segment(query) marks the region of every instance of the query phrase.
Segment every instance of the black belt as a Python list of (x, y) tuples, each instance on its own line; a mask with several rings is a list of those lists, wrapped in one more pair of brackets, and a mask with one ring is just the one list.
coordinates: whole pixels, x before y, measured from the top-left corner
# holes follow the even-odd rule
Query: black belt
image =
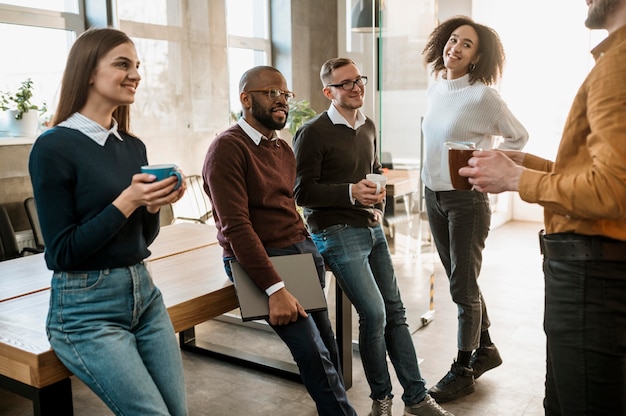
[(545, 234), (544, 230), (540, 230), (539, 235), (541, 253), (548, 259), (563, 261), (607, 261), (626, 262), (626, 241), (622, 241), (600, 236), (591, 236), (569, 233)]

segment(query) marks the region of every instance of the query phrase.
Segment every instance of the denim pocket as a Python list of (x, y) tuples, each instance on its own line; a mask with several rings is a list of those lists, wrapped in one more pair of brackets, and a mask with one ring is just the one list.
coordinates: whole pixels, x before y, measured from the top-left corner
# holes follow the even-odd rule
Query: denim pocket
[(104, 278), (105, 274), (100, 270), (94, 270), (96, 271), (74, 272), (55, 272), (52, 279), (57, 279), (58, 289), (64, 292), (73, 292), (93, 289), (93, 288), (97, 287)]
[(313, 235), (315, 241), (315, 237), (320, 238), (330, 238), (340, 233), (349, 227), (348, 224), (337, 224), (323, 229), (319, 232)]

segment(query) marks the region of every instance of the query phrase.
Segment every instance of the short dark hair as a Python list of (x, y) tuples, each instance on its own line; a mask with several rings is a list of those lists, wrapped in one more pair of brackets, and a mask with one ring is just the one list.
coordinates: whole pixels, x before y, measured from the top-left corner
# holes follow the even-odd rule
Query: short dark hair
[(489, 27), (475, 22), (471, 18), (464, 16), (456, 16), (445, 21), (438, 26), (431, 34), (423, 51), (425, 65), (432, 65), (432, 73), (436, 75), (447, 70), (446, 69), (443, 58), (443, 51), (444, 47), (451, 35), (458, 27), (466, 25), (471, 26), (477, 32), (479, 40), (479, 45), (477, 53), (481, 56), (474, 68), (469, 74), (469, 82), (473, 83), (478, 80), (488, 85), (494, 84), (501, 77), (505, 60), (505, 53), (499, 36), (496, 31)]
[(350, 64), (355, 65), (355, 64), (351, 59), (347, 58), (331, 58), (324, 63), (321, 68), (320, 73), (320, 78), (324, 88), (327, 86), (331, 79), (332, 72), (336, 69)]
[[(266, 71), (270, 71), (275, 72), (281, 74), (279, 70), (271, 66), (256, 66), (244, 72), (240, 79), (239, 86), (239, 93), (243, 92), (251, 87), (248, 84), (257, 82), (258, 76), (262, 73)], [(253, 86), (252, 88), (257, 88), (257, 86)]]

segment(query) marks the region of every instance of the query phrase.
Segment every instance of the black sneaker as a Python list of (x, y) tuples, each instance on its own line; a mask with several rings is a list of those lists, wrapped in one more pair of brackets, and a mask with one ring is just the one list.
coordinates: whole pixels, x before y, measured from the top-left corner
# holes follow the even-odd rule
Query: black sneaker
[(496, 367), (502, 364), (502, 359), (497, 349), (493, 343), (492, 345), (484, 347), (480, 347), (472, 354), (469, 365), (472, 369), (474, 373), (474, 379), (479, 378), (483, 373)]
[(437, 384), (429, 389), (428, 392), (430, 396), (440, 403), (451, 401), (470, 394), (474, 392), (475, 388), (474, 378), (472, 369), (454, 362), (451, 367), (451, 369)]

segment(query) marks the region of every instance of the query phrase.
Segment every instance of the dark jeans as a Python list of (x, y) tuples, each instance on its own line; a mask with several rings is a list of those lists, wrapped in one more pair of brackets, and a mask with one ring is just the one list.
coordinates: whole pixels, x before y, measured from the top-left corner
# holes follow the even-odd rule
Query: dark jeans
[(482, 253), (489, 230), (491, 213), (487, 195), (476, 191), (449, 191), (435, 192), (426, 187), (425, 192), (425, 200), (431, 232), (439, 255), (449, 280), (452, 299), (457, 305), (458, 315), (457, 348), (462, 351), (472, 351), (478, 348), (481, 331), (487, 330), (490, 325), (486, 305), (478, 284), (478, 279), (482, 263)]
[[(356, 416), (356, 412), (348, 402), (340, 367), (337, 345), (327, 310), (309, 313), (307, 318), (300, 318), (295, 322), (285, 325), (270, 325), (273, 329), (289, 348), (298, 367), (303, 383), (316, 404), (318, 414), (331, 416), (340, 415)], [(321, 285), (325, 286), (325, 265), (324, 260), (317, 250), (315, 245), (310, 239), (304, 241), (285, 248), (266, 248), (268, 255), (273, 256), (307, 253), (313, 253)], [(224, 263), (227, 274), (232, 279), (229, 261), (233, 258), (224, 258)]]
[(546, 393), (544, 404), (546, 416), (558, 416), (626, 415), (626, 262), (578, 261), (561, 261), (544, 259), (545, 289), (545, 309), (544, 326), (547, 337), (547, 360)]

